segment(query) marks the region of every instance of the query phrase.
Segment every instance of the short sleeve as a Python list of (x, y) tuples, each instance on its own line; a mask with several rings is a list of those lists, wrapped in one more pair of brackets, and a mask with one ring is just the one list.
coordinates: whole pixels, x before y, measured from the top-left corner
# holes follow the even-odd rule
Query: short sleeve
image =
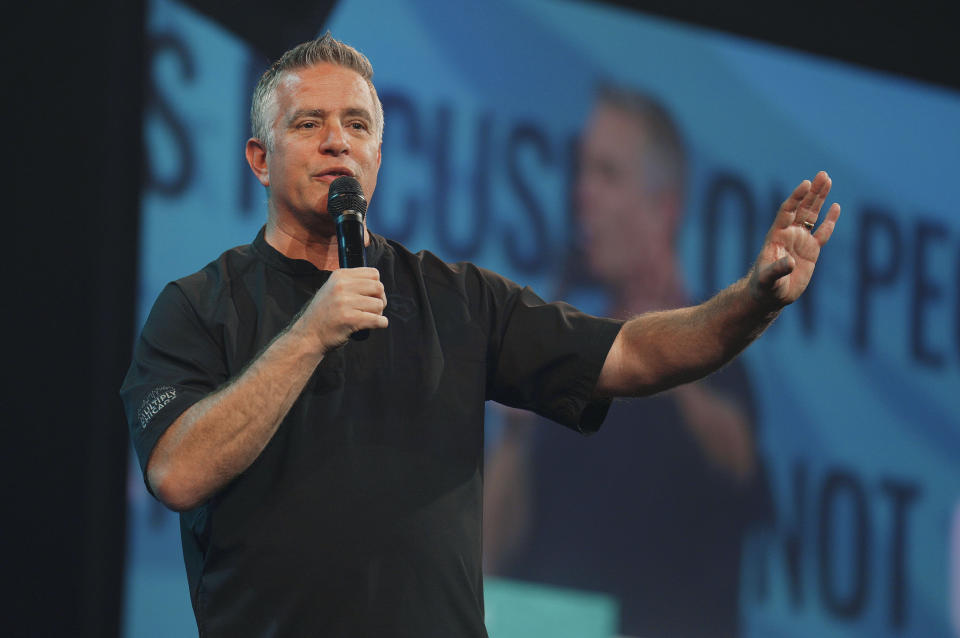
[(223, 345), (205, 324), (178, 285), (171, 282), (161, 293), (153, 307), (135, 346), (133, 360), (120, 391), (131, 437), (141, 468), (145, 473), (149, 457), (161, 436), (185, 410), (224, 383), (227, 377)]
[(607, 355), (622, 325), (621, 321), (591, 316), (563, 302), (546, 303), (529, 288), (516, 290), (513, 300), (506, 308), (489, 398), (510, 406), (529, 410), (583, 433), (592, 433), (600, 427), (610, 405), (610, 399), (595, 399), (594, 391)]

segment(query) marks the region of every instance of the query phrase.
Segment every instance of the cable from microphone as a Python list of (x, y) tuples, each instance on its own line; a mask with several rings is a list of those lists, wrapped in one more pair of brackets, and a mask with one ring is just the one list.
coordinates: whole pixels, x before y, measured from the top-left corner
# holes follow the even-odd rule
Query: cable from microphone
[[(348, 176), (340, 176), (330, 184), (328, 192), (328, 212), (333, 218), (337, 229), (339, 264), (341, 268), (350, 268), (367, 266), (364, 241), (364, 219), (367, 206), (360, 183), (355, 178)], [(349, 335), (353, 341), (364, 341), (369, 335), (369, 329), (364, 329)]]

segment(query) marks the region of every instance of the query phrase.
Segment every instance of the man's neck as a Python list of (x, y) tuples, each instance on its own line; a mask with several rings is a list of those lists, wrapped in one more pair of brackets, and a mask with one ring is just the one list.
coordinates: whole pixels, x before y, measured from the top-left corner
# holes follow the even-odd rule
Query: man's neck
[(339, 257), (336, 233), (330, 235), (314, 233), (298, 225), (278, 223), (275, 217), (271, 216), (266, 223), (265, 239), (269, 245), (288, 258), (308, 261), (321, 270), (339, 270)]

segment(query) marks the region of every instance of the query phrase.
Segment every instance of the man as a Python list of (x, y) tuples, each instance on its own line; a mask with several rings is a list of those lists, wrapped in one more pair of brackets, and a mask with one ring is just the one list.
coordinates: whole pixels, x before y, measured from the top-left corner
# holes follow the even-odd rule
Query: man
[[(825, 173), (801, 184), (782, 208), (752, 274), (700, 307), (651, 315), (626, 323), (589, 317), (561, 304), (545, 304), (528, 290), (470, 264), (447, 265), (428, 253), (411, 254), (397, 244), (366, 232), (369, 268), (339, 270), (334, 227), (325, 208), (329, 182), (341, 174), (353, 175), (371, 198), (381, 158), (382, 114), (366, 57), (328, 36), (290, 50), (263, 75), (254, 95), (246, 159), (268, 193), (267, 224), (252, 244), (228, 251), (201, 271), (163, 290), (147, 320), (122, 392), (134, 442), (149, 487), (160, 500), (181, 513), (181, 529), (192, 600), (201, 636), (484, 635), (480, 546), (482, 415), (486, 398), (534, 411), (585, 432), (599, 427), (611, 396), (649, 394), (709, 373), (745, 347), (804, 287), (840, 212), (836, 204), (814, 236), (800, 224), (813, 224), (831, 183)], [(366, 342), (348, 342), (350, 333), (370, 329)]]
[[(483, 531), (487, 572), (560, 586), (597, 590), (619, 599), (622, 635), (678, 638), (735, 636), (737, 627), (740, 535), (750, 515), (756, 515), (760, 491), (751, 422), (753, 406), (746, 372), (738, 360), (709, 377), (642, 400), (613, 403), (605, 421), (604, 434), (585, 441), (559, 428), (545, 427), (528, 413), (511, 410), (501, 443), (488, 458)], [(606, 313), (620, 319), (688, 303), (676, 246), (682, 219), (687, 159), (680, 133), (666, 109), (647, 95), (607, 86), (600, 91), (581, 140), (575, 207), (582, 231), (575, 238), (557, 295), (565, 299), (586, 283), (603, 286), (610, 298)]]

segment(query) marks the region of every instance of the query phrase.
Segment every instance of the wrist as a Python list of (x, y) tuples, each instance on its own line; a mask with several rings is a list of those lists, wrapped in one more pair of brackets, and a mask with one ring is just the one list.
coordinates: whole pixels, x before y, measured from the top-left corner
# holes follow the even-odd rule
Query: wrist
[(776, 317), (785, 305), (777, 298), (772, 289), (766, 288), (760, 282), (756, 266), (754, 266), (748, 276), (742, 280), (744, 291), (744, 295), (751, 307), (750, 315), (769, 316), (771, 320)]
[(297, 352), (320, 359), (337, 346), (330, 346), (313, 326), (301, 315), (289, 326), (283, 336)]

